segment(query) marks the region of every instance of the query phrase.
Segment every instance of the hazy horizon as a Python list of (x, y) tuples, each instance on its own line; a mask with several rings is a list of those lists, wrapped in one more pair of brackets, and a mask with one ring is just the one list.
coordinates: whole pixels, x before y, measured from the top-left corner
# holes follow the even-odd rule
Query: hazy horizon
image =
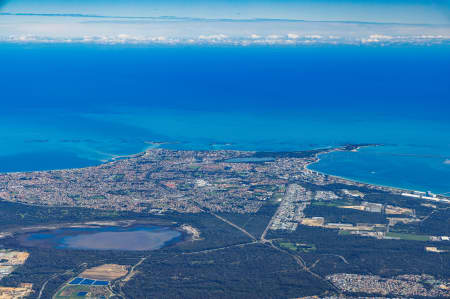
[(0, 10), (0, 42), (65, 42), (110, 43), (219, 44), (346, 44), (373, 43), (398, 44), (400, 43), (427, 44), (447, 43), (450, 39), (450, 5), (444, 1), (331, 1), (327, 0), (315, 1), (270, 0), (264, 1), (216, 1), (212, 3), (201, 0), (189, 1), (131, 1), (119, 0), (112, 2), (100, 0), (95, 1), (75, 0), (71, 1), (47, 0), (37, 2), (29, 0), (14, 0), (4, 2)]

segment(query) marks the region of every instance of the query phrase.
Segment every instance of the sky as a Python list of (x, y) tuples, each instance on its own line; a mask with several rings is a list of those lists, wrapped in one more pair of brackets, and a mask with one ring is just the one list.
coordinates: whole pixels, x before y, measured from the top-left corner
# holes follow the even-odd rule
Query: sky
[(117, 43), (217, 43), (240, 44), (280, 44), (353, 43), (441, 43), (450, 41), (450, 1), (406, 0), (260, 0), (217, 0), (213, 1), (199, 0), (108, 0), (3, 0), (0, 9), (0, 42), (74, 42)]
[(5, 0), (2, 11), (28, 13), (68, 13), (125, 16), (150, 16), (154, 17), (167, 16), (206, 18), (225, 18), (240, 19), (263, 18), (292, 19), (312, 21), (349, 21), (372, 22), (416, 23), (429, 24), (450, 24), (449, 1), (406, 0), (332, 0), (244, 0), (168, 0), (74, 0)]

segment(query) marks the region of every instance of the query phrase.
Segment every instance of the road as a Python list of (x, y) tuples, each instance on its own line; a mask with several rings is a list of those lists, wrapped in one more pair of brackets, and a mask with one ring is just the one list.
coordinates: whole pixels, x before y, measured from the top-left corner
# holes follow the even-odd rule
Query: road
[(243, 247), (248, 245), (255, 244), (259, 243), (259, 241), (251, 241), (253, 242), (242, 243), (228, 246), (211, 249), (204, 250), (200, 251), (183, 253), (181, 254), (186, 255), (200, 254), (213, 252), (227, 249), (235, 247)]
[[(219, 219), (228, 224), (239, 230), (251, 238), (255, 242), (245, 243), (250, 244), (258, 243), (263, 244), (283, 253), (289, 256), (294, 259), (297, 264), (302, 268), (302, 270), (307, 272), (316, 278), (331, 286), (339, 295), (341, 292), (336, 286), (326, 279), (318, 274), (314, 272), (308, 267), (306, 263), (303, 259), (299, 254), (294, 254), (273, 244), (272, 240), (266, 238), (267, 233), (271, 226), (278, 212), (281, 207), (281, 203), (280, 205), (270, 220), (268, 224), (263, 232), (261, 236), (258, 240), (251, 234), (241, 227), (222, 217), (215, 214), (216, 213), (209, 212)], [(343, 256), (338, 256), (346, 263), (348, 263)], [(225, 249), (226, 247), (222, 248), (214, 249), (208, 251)]]
[(126, 298), (126, 296), (124, 292), (123, 294), (122, 287), (123, 285), (133, 277), (135, 273), (135, 269), (141, 265), (148, 257), (147, 255), (146, 257), (142, 257), (137, 263), (130, 268), (130, 270), (127, 275), (123, 278), (118, 280), (114, 283), (114, 287), (117, 287), (118, 291), (116, 291), (120, 294), (118, 294), (114, 291), (112, 286), (109, 286), (109, 290), (116, 296), (120, 298)]
[[(54, 279), (59, 276), (69, 274), (76, 272), (79, 272), (78, 270), (83, 267), (85, 267), (88, 265), (85, 263), (83, 263), (81, 264), (75, 268), (67, 270), (65, 272), (57, 274), (52, 275), (48, 280), (44, 282), (39, 292), (37, 299), (40, 299), (42, 296), (45, 289), (47, 285), (50, 280)], [(59, 288), (58, 288), (54, 295), (51, 297), (54, 298), (59, 291), (60, 291), (61, 287)]]
[[(309, 268), (306, 263), (299, 254), (294, 254), (286, 250), (275, 245), (271, 239), (266, 239), (266, 236), (273, 222), (281, 207), (280, 205), (269, 221), (263, 232), (259, 238), (257, 238), (242, 227), (234, 223), (223, 217), (218, 215), (211, 211), (209, 213), (223, 222), (242, 232), (252, 240), (251, 242), (237, 244), (204, 250), (195, 252), (183, 253), (183, 255), (201, 254), (205, 254), (234, 247), (241, 247), (253, 244), (262, 244), (290, 256), (300, 266), (302, 270), (307, 272), (316, 278), (321, 280), (333, 287), (339, 294), (340, 292), (336, 287), (327, 280), (311, 270), (320, 259)], [(123, 285), (134, 276), (136, 268), (140, 266), (148, 257), (148, 256), (141, 258), (136, 264), (132, 266), (128, 274), (124, 278), (119, 280), (114, 283), (114, 287), (117, 291), (115, 292), (112, 287), (109, 288), (112, 293), (118, 297), (126, 298), (126, 296), (121, 289)], [(37, 298), (40, 299), (46, 286), (51, 279), (53, 279), (62, 274), (55, 274), (46, 281), (42, 286)], [(338, 256), (346, 263), (348, 263), (343, 256)]]
[(244, 229), (235, 224), (228, 220), (212, 212), (210, 212), (211, 214), (224, 222), (230, 225), (239, 230), (245, 234), (253, 240), (255, 241), (257, 240), (254, 236)]
[(281, 202), (280, 204), (270, 220), (268, 224), (262, 234), (260, 238), (260, 241), (263, 243), (270, 242), (271, 244), (271, 240), (266, 240), (265, 238), (267, 234), (267, 233), (270, 228), (271, 227), (276, 215), (278, 214), (281, 207)]
[(39, 292), (39, 294), (37, 298), (38, 299), (40, 299), (42, 296), (43, 292), (45, 289), (49, 281), (59, 276), (61, 274), (55, 274), (53, 275), (52, 275), (49, 279), (44, 282)]

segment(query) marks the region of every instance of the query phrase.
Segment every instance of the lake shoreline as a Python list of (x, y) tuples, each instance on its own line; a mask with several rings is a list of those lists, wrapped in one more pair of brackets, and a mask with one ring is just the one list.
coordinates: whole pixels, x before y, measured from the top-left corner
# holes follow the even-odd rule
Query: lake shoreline
[(126, 220), (74, 222), (45, 225), (37, 225), (11, 228), (0, 232), (0, 239), (9, 238), (14, 239), (20, 247), (28, 248), (32, 247), (36, 248), (55, 248), (63, 250), (122, 250), (124, 249), (108, 249), (70, 248), (64, 247), (68, 244), (57, 245), (50, 242), (49, 244), (31, 244), (28, 238), (34, 235), (51, 234), (63, 230), (67, 230), (60, 235), (62, 239), (76, 236), (88, 236), (96, 233), (91, 231), (97, 229), (119, 233), (123, 231), (139, 231), (147, 229), (153, 230), (160, 233), (167, 231), (177, 232), (178, 236), (164, 242), (162, 247), (152, 249), (124, 250), (126, 251), (151, 251), (176, 246), (184, 242), (200, 240), (199, 236), (200, 232), (195, 228), (183, 223), (175, 223), (165, 219), (149, 221), (133, 219), (124, 219)]

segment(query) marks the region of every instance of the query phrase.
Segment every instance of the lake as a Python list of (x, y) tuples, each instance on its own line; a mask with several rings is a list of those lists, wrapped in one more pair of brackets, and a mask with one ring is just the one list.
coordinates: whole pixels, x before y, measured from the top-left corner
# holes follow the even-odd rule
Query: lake
[(164, 227), (145, 225), (127, 227), (105, 226), (100, 227), (64, 228), (26, 233), (18, 236), (18, 239), (21, 245), (31, 247), (86, 250), (120, 250), (133, 251), (156, 250), (173, 244), (182, 240), (182, 233), (168, 227)]

